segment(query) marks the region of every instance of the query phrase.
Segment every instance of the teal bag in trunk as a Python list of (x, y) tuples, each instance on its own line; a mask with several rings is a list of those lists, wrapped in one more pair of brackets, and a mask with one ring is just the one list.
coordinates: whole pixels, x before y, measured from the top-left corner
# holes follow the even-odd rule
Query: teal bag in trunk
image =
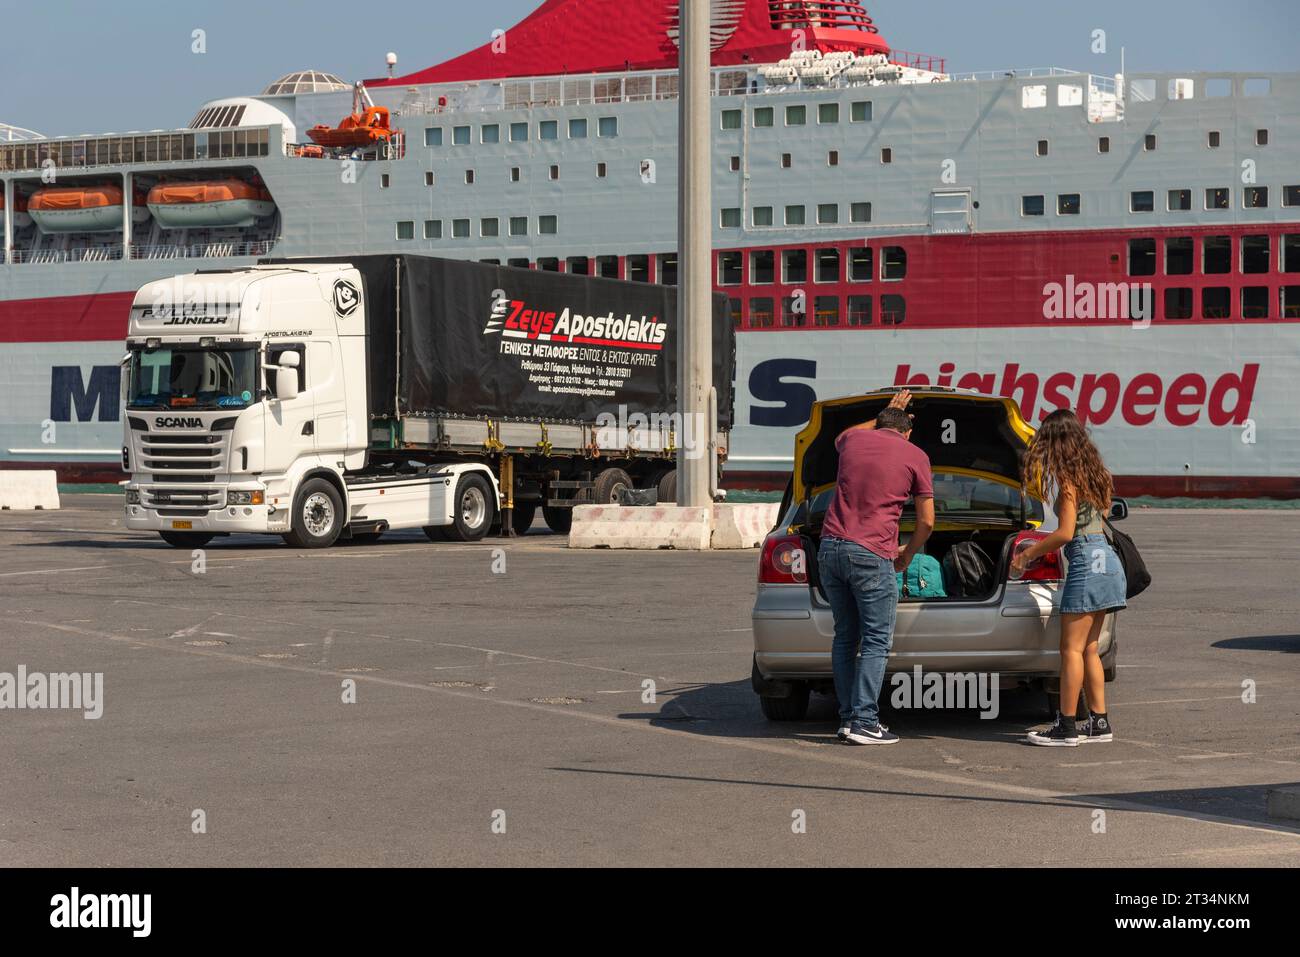
[(901, 598), (936, 598), (947, 597), (944, 586), (941, 566), (937, 559), (925, 554), (917, 554), (912, 560), (906, 572), (896, 574)]

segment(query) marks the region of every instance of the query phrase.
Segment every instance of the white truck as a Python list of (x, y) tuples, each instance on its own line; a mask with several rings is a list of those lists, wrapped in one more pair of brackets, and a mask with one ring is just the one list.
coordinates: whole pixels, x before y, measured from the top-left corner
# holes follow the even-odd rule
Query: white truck
[(124, 371), (125, 524), (129, 529), (157, 531), (173, 547), (198, 548), (220, 535), (274, 533), (298, 548), (326, 548), (341, 538), (374, 541), (390, 530), (422, 528), (432, 540), (478, 541), (498, 526), (507, 537), (532, 527), (539, 507), (552, 530), (567, 532), (575, 503), (618, 501), (623, 489), (656, 489), (661, 502), (675, 497), (675, 463), (679, 448), (697, 448), (723, 462), (731, 418), (734, 335), (722, 296), (714, 303), (716, 420), (694, 429), (674, 413), (676, 386), (676, 289), (413, 255), (270, 262), (231, 272), (198, 272), (149, 283), (137, 293), (131, 311)]

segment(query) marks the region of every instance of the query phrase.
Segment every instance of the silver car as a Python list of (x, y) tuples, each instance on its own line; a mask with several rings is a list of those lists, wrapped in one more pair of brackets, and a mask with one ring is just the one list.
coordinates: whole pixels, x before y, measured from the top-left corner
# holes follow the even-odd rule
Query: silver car
[[(1048, 504), (1020, 493), (1019, 459), (1033, 433), (1013, 400), (962, 390), (925, 386), (913, 389), (914, 441), (929, 456), (934, 477), (936, 522), (924, 552), (941, 561), (957, 542), (974, 541), (990, 560), (986, 590), (964, 595), (949, 581), (947, 598), (900, 598), (887, 675), (920, 667), (926, 672), (998, 674), (1000, 687), (1025, 686), (1045, 691), (1052, 710), (1059, 676), (1059, 604), (1065, 561), (1055, 552), (1032, 564), (1018, 581), (1009, 577), (1011, 555), (1020, 542), (1043, 537), (1057, 524)], [(762, 546), (756, 599), (752, 615), (754, 646), (752, 684), (768, 719), (794, 722), (806, 716), (811, 692), (833, 694), (831, 658), (833, 615), (817, 577), (816, 558), (822, 522), (834, 492), (838, 459), (834, 441), (845, 428), (873, 419), (899, 390), (893, 387), (865, 395), (814, 403), (808, 426), (796, 437), (793, 474), (781, 508), (780, 523)], [(1115, 615), (1107, 615), (1099, 643), (1107, 681), (1114, 680), (1117, 651)], [(916, 520), (910, 502), (900, 521), (900, 540), (905, 543)], [(1125, 518), (1128, 505), (1116, 499), (1111, 519)]]

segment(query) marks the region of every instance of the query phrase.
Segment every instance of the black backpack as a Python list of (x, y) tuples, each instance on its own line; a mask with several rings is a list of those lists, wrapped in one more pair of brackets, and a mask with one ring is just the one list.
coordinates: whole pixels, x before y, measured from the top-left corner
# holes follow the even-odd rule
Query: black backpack
[(993, 563), (981, 547), (971, 540), (954, 544), (944, 557), (942, 564), (947, 593), (951, 596), (970, 597), (983, 595), (991, 591), (993, 586)]
[(1107, 518), (1105, 524), (1112, 545), (1117, 554), (1127, 580), (1126, 599), (1134, 598), (1148, 588), (1152, 581), (1151, 576), (1132, 538), (1115, 527)]

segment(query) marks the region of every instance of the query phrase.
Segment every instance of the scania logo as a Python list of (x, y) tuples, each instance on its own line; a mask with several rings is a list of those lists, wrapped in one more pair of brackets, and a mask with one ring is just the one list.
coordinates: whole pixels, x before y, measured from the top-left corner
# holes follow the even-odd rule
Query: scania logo
[(344, 318), (352, 314), (357, 308), (360, 302), (360, 297), (357, 288), (349, 281), (340, 279), (335, 282), (333, 289), (334, 307), (338, 316)]
[(171, 428), (182, 429), (198, 429), (203, 428), (203, 422), (201, 418), (194, 417), (190, 418), (172, 417), (156, 417), (154, 421), (154, 427), (158, 429), (167, 429)]

